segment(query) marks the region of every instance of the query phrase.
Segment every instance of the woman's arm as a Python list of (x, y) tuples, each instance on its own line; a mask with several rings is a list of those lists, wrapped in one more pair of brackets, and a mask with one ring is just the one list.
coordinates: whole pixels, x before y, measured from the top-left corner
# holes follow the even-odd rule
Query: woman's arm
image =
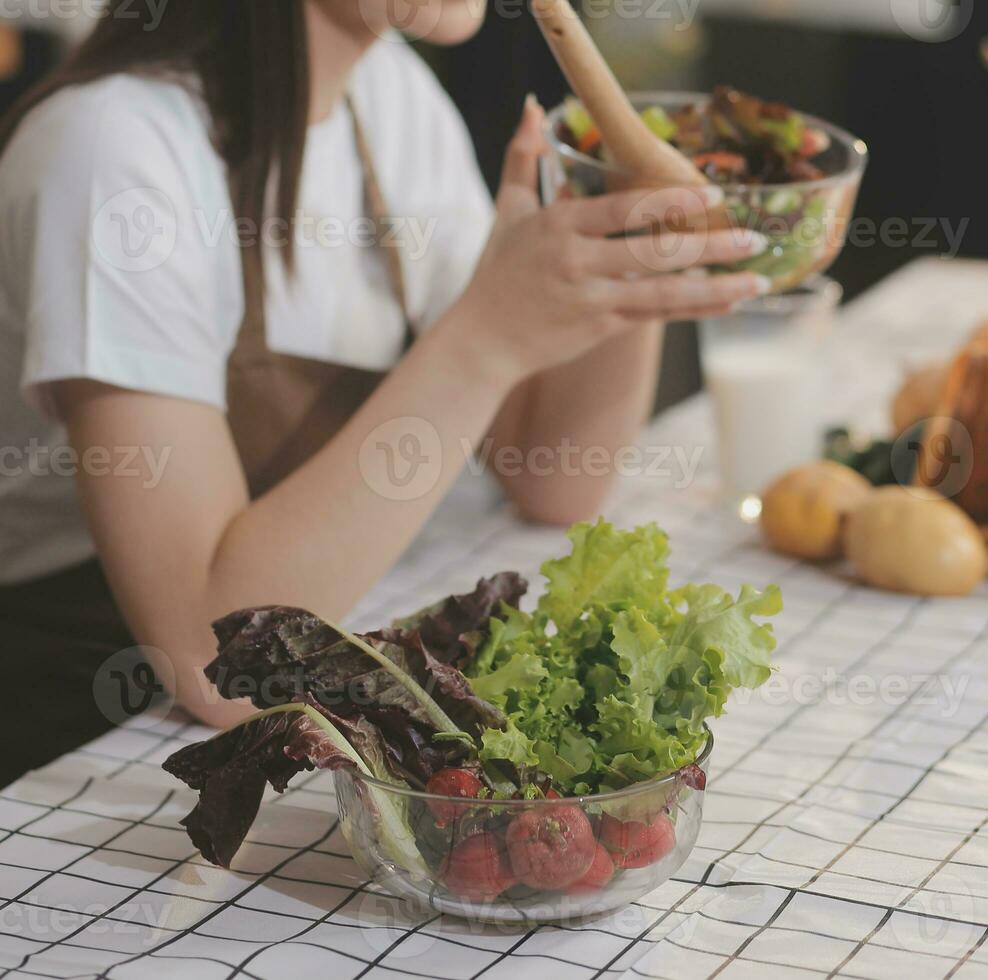
[[(646, 316), (639, 327), (595, 348), (590, 354), (535, 376), (517, 388), (500, 411), (482, 452), (490, 469), (524, 518), (563, 526), (596, 516), (616, 475), (615, 458), (624, 447), (633, 446), (654, 402), (664, 325), (662, 321)], [(537, 158), (546, 151), (540, 111), (534, 113), (540, 125), (527, 130), (523, 125), (514, 143), (521, 145), (514, 162), (519, 186), (537, 187)], [(727, 241), (720, 235), (711, 235), (704, 260), (716, 262), (719, 249), (726, 256), (731, 249), (746, 248), (745, 240)], [(714, 296), (701, 300), (694, 309), (679, 310), (680, 319), (727, 313), (729, 307), (718, 306)], [(657, 271), (661, 261), (669, 261), (669, 272), (676, 268), (674, 255), (660, 260), (661, 248), (645, 258), (650, 271)], [(765, 247), (756, 239), (754, 248)]]
[[(334, 439), (294, 473), (253, 502), (223, 413), (204, 404), (118, 389), (88, 381), (60, 381), (53, 386), (56, 402), (80, 459), (92, 448), (139, 447), (137, 476), (99, 476), (82, 468), (79, 486), (96, 545), (122, 613), (139, 643), (159, 649), (172, 665), (179, 700), (204, 721), (222, 726), (244, 711), (217, 699), (201, 675), (215, 648), (208, 623), (234, 609), (272, 603), (300, 606), (332, 619), (340, 620), (402, 553), (462, 469), (468, 448), (477, 446), (509, 394), (530, 377), (582, 359), (593, 349), (640, 328), (643, 317), (669, 317), (704, 303), (721, 306), (755, 295), (762, 286), (750, 273), (704, 280), (682, 275), (629, 279), (641, 266), (624, 243), (606, 236), (626, 227), (646, 227), (654, 221), (654, 199), (646, 209), (635, 191), (540, 209), (534, 195), (529, 137), (540, 125), (531, 107), (507, 158), (495, 229), (473, 280), (459, 302), (409, 353)], [(670, 191), (662, 198), (668, 206), (696, 212), (709, 203), (694, 191)], [(704, 241), (696, 255), (724, 252)], [(734, 246), (734, 257), (750, 253), (743, 240)]]
[(230, 611), (254, 605), (285, 604), (304, 607), (331, 619), (341, 619), (398, 557), (455, 479), (464, 458), (463, 444), (472, 445), (490, 424), (510, 384), (478, 363), (469, 349), (462, 349), (452, 328), (426, 336), (329, 445), (267, 494), (252, 503), (225, 418), (217, 409), (195, 402), (122, 390), (87, 381), (60, 382), (55, 393), (73, 445), (80, 454), (93, 447), (140, 447), (133, 476), (91, 475), (82, 468), (79, 479), (85, 510), (115, 597), (136, 640), (159, 651), (171, 664), (159, 676), (175, 676), (177, 698), (207, 723), (220, 726), (236, 720), (245, 709), (217, 699), (201, 674), (216, 650), (209, 623)]
[(487, 456), (489, 466), (523, 518), (544, 523), (564, 525), (596, 517), (616, 475), (615, 459), (624, 447), (634, 445), (654, 402), (663, 330), (662, 322), (651, 322), (604, 344), (579, 360), (541, 374), (520, 386), (509, 398), (490, 433)]

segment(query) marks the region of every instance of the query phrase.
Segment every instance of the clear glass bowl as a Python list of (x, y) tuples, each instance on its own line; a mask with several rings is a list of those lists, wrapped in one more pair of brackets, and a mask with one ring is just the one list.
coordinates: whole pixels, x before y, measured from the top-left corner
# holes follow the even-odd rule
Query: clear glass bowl
[[(805, 113), (806, 124), (824, 131), (831, 139), (830, 147), (814, 162), (829, 175), (821, 180), (767, 185), (739, 183), (723, 186), (732, 227), (754, 229), (769, 237), (769, 250), (756, 257), (728, 266), (721, 267), (721, 271), (753, 271), (770, 277), (777, 293), (795, 287), (811, 275), (827, 270), (842, 250), (869, 155), (865, 143), (845, 131)], [(596, 196), (621, 185), (622, 171), (611, 164), (589, 157), (560, 140), (559, 132), (565, 106), (558, 106), (547, 115), (546, 134), (550, 150), (542, 160), (542, 185), (545, 204), (562, 197)], [(629, 98), (638, 110), (657, 105), (670, 113), (690, 104), (705, 105), (710, 97), (696, 93), (632, 93)]]
[(567, 922), (625, 907), (662, 884), (681, 867), (695, 844), (701, 821), (707, 770), (714, 740), (709, 732), (704, 749), (694, 766), (611, 794), (561, 799), (475, 801), (434, 795), (400, 787), (347, 771), (337, 772), (335, 780), (341, 829), (355, 859), (373, 881), (414, 906), (481, 921), (522, 923)]

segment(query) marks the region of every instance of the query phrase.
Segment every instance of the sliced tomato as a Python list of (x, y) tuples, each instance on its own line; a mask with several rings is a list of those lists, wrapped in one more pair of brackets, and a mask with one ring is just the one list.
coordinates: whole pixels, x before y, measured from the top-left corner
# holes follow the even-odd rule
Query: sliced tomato
[(596, 845), (592, 826), (584, 812), (576, 805), (561, 805), (551, 807), (541, 806), (525, 812), (514, 818), (507, 830), (506, 839), (512, 868), (521, 882), (532, 888), (550, 890), (564, 889), (580, 878), (589, 870), (594, 858)]
[(725, 151), (717, 151), (698, 154), (692, 158), (694, 165), (701, 171), (711, 167), (718, 173), (737, 174), (744, 174), (747, 170), (747, 161), (743, 155)]
[(460, 897), (475, 901), (491, 901), (518, 882), (513, 872), (504, 843), (496, 834), (482, 833), (466, 838), (453, 848), (441, 872), (442, 879), (449, 890)]
[(600, 890), (610, 883), (615, 873), (615, 865), (608, 851), (598, 843), (595, 850), (593, 860), (587, 872), (565, 889), (567, 895), (581, 895)]
[(643, 868), (660, 860), (675, 848), (675, 827), (666, 813), (660, 813), (650, 824), (639, 821), (621, 821), (607, 814), (603, 815), (600, 827), (600, 841), (609, 852), (615, 864), (623, 869)]
[(831, 140), (828, 134), (821, 130), (810, 127), (807, 127), (803, 132), (798, 156), (807, 159), (815, 157), (827, 150), (831, 144)]
[(592, 152), (601, 142), (601, 137), (599, 132), (595, 127), (591, 127), (577, 143), (577, 148), (580, 152), (588, 154)]

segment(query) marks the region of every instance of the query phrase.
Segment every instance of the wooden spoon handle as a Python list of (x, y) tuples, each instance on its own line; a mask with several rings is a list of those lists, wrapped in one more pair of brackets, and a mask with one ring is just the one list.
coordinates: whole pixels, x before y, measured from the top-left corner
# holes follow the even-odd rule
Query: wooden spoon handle
[(615, 164), (633, 175), (635, 184), (646, 186), (693, 186), (709, 182), (687, 158), (667, 142), (656, 137), (641, 119), (568, 0), (532, 0), (533, 14), (570, 85), (598, 127), (603, 142)]

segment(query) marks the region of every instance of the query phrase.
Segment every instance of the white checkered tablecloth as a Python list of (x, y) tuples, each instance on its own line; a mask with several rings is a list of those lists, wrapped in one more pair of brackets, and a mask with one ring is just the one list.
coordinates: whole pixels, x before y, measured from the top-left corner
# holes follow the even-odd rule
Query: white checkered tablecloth
[[(676, 489), (676, 476), (627, 479), (607, 512), (623, 526), (655, 518), (672, 534), (673, 580), (708, 579), (724, 584), (780, 582), (787, 607), (779, 622), (778, 680), (715, 723), (716, 746), (701, 835), (693, 855), (672, 881), (620, 913), (571, 928), (484, 928), (444, 916), (419, 918), (368, 883), (348, 856), (335, 822), (331, 777), (323, 772), (301, 777), (286, 795), (266, 802), (232, 873), (203, 863), (178, 825), (194, 797), (158, 767), (169, 752), (209, 733), (180, 719), (144, 718), (61, 759), (0, 792), (0, 977), (217, 978), (479, 978), (756, 978), (841, 976), (869, 978), (988, 978), (988, 587), (967, 599), (931, 601), (874, 592), (839, 574), (772, 555), (760, 547), (754, 531), (722, 516), (715, 506), (713, 476), (706, 468), (692, 487)], [(984, 265), (929, 260), (911, 267), (847, 309), (832, 360), (834, 415), (882, 421), (881, 408), (904, 362), (947, 349), (988, 312), (988, 271)], [(565, 549), (560, 532), (520, 526), (500, 507), (481, 501), (475, 491), (455, 498), (354, 618), (373, 626), (438, 596), (465, 589), (481, 574), (513, 568), (534, 577), (540, 560)], [(708, 406), (700, 398), (665, 416), (648, 435), (648, 446), (706, 446), (709, 432)]]

